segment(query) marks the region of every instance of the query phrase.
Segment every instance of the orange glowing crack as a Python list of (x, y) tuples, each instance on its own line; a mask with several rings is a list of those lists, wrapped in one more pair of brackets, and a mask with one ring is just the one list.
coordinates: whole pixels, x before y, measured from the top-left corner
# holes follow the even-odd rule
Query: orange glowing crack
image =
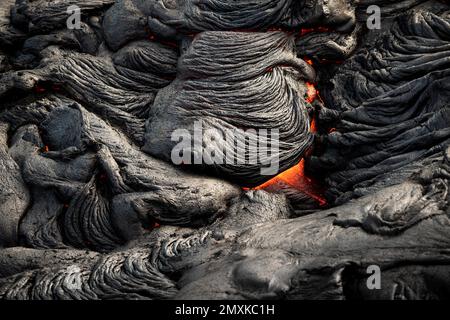
[(306, 85), (307, 89), (306, 96), (307, 94), (306, 100), (308, 103), (312, 103), (317, 97), (318, 93), (314, 85), (314, 84), (307, 82)]
[(282, 182), (286, 183), (290, 185), (296, 184), (295, 182), (301, 177), (304, 171), (304, 160), (302, 159), (300, 163), (297, 165), (287, 170), (275, 177), (261, 185), (253, 189), (256, 190), (261, 190), (265, 189), (270, 186), (275, 184), (278, 182)]

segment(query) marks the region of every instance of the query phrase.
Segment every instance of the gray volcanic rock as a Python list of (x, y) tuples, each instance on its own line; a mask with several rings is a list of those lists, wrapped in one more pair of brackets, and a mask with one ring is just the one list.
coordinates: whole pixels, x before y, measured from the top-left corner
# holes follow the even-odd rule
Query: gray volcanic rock
[(320, 166), (333, 171), (327, 178), (331, 187), (328, 192), (331, 197), (338, 198), (338, 203), (343, 203), (352, 197), (369, 194), (376, 190), (403, 181), (420, 167), (432, 164), (436, 155), (442, 153), (450, 143), (449, 74), (449, 60), (450, 20), (448, 14), (441, 17), (430, 12), (420, 11), (413, 11), (399, 17), (390, 31), (381, 36), (375, 48), (362, 48), (341, 66), (325, 92), (326, 104), (338, 112), (333, 124), (338, 129), (326, 137), (328, 147), (324, 155), (319, 158)]
[(26, 211), (30, 200), (29, 192), (22, 178), (19, 167), (8, 152), (7, 140), (7, 134), (9, 126), (5, 123), (0, 123), (0, 173), (1, 177), (0, 184), (0, 247), (16, 245), (18, 241), (18, 230), (20, 220)]
[(141, 13), (131, 0), (118, 0), (105, 14), (103, 21), (103, 28), (107, 44), (115, 51), (131, 40), (142, 38), (147, 34), (146, 30), (147, 20), (145, 16)]
[[(255, 186), (288, 169), (299, 162), (307, 148), (311, 146), (313, 139), (310, 129), (306, 98), (306, 82), (315, 80), (315, 72), (306, 62), (295, 57), (293, 38), (280, 32), (265, 33), (205, 32), (195, 38), (185, 53), (179, 58), (177, 79), (169, 86), (160, 91), (150, 112), (146, 127), (145, 144), (142, 150), (171, 162), (172, 152), (179, 141), (174, 141), (172, 135), (175, 130), (186, 130), (193, 139), (192, 143), (202, 147), (183, 151), (183, 157), (189, 159), (184, 164), (195, 164), (195, 157), (202, 152), (205, 159), (207, 150), (202, 146), (206, 144), (217, 156), (223, 156), (223, 163), (208, 164), (205, 160), (201, 169), (213, 168), (216, 173), (224, 175), (244, 186)], [(262, 129), (266, 131), (267, 147), (279, 144), (279, 149), (260, 157), (252, 163), (248, 161), (252, 156), (252, 142), (257, 140)], [(276, 156), (278, 165), (271, 174), (262, 174), (262, 170), (270, 167)], [(209, 141), (206, 133), (209, 129), (217, 133), (217, 139)], [(201, 137), (197, 137), (196, 126), (200, 121), (202, 128)], [(225, 157), (232, 157), (234, 161), (226, 161)], [(227, 136), (234, 136), (233, 141), (227, 140)], [(277, 130), (276, 137), (271, 130)]]
[(60, 1), (42, 0), (29, 1), (27, 0), (18, 0), (16, 6), (16, 10), (18, 14), (23, 15), (28, 22), (28, 29), (33, 32), (48, 32), (57, 29), (66, 27), (66, 22), (69, 16), (67, 9), (74, 5), (80, 8), (80, 13), (86, 15), (97, 10), (105, 8), (115, 2), (115, 0), (64, 0)]

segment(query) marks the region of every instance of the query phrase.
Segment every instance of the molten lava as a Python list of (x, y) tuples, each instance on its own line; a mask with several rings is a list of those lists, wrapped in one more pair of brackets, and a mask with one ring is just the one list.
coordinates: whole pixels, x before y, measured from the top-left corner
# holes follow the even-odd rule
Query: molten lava
[(307, 94), (306, 100), (308, 103), (312, 103), (317, 97), (318, 93), (314, 85), (314, 84), (307, 82), (306, 85), (307, 89), (306, 96)]
[[(301, 159), (300, 163), (289, 169), (261, 185), (252, 190), (263, 190), (273, 185), (280, 183), (285, 184), (307, 195), (316, 201), (321, 206), (326, 206), (327, 202), (324, 197), (319, 183), (312, 178), (307, 176), (305, 172), (305, 159)], [(307, 82), (307, 94), (306, 101), (311, 104), (315, 99), (319, 97), (318, 92), (313, 84)], [(317, 132), (317, 127), (315, 119), (312, 118), (310, 128), (311, 132)], [(306, 154), (307, 154), (312, 150), (308, 150)]]

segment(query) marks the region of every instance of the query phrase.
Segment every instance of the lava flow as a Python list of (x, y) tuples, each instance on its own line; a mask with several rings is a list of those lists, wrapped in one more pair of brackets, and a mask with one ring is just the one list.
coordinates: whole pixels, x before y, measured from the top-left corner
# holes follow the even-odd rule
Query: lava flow
[[(301, 159), (300, 163), (289, 169), (261, 185), (252, 190), (264, 190), (271, 186), (279, 183), (283, 183), (307, 195), (316, 201), (321, 206), (326, 206), (327, 202), (319, 185), (313, 178), (307, 176), (305, 172), (305, 159)], [(306, 102), (311, 103), (318, 98), (318, 92), (313, 83), (307, 83), (307, 91)], [(311, 120), (310, 128), (311, 132), (316, 132), (317, 130), (315, 118)]]
[(306, 100), (308, 103), (312, 103), (317, 97), (318, 93), (314, 85), (314, 84), (307, 82), (306, 85), (307, 89), (306, 96), (307, 94)]
[(315, 200), (321, 207), (327, 205), (327, 201), (323, 196), (319, 186), (317, 182), (315, 182), (313, 178), (308, 177), (305, 173), (305, 161), (306, 160), (302, 159), (299, 164), (293, 167), (273, 178), (267, 182), (253, 189), (254, 190), (262, 190), (266, 189), (271, 186), (279, 183), (283, 183), (288, 185), (293, 188), (307, 195), (311, 198)]

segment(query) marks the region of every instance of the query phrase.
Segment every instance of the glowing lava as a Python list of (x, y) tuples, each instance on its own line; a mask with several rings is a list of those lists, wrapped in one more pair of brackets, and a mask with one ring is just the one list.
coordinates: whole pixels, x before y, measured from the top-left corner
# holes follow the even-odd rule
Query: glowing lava
[(317, 97), (318, 93), (314, 85), (314, 84), (307, 82), (306, 85), (307, 89), (306, 96), (307, 94), (306, 100), (308, 103), (312, 103)]
[[(263, 190), (273, 185), (280, 183), (285, 184), (307, 195), (316, 201), (321, 206), (326, 206), (327, 202), (323, 195), (323, 190), (321, 190), (320, 184), (316, 182), (313, 178), (308, 177), (305, 172), (305, 161), (303, 158), (300, 163), (289, 169), (261, 185), (252, 190)], [(313, 84), (307, 82), (307, 93), (306, 102), (312, 103), (318, 96), (318, 92)], [(310, 129), (311, 132), (317, 132), (317, 126), (314, 117), (311, 122)], [(307, 150), (306, 155), (311, 151), (312, 150)]]
[(312, 178), (308, 177), (305, 173), (305, 161), (303, 158), (300, 163), (275, 177), (263, 184), (253, 189), (254, 190), (263, 190), (271, 186), (276, 184), (281, 183), (285, 184), (307, 195), (313, 199), (321, 206), (326, 206), (328, 201), (323, 197), (322, 192), (319, 187), (317, 187), (318, 184)]
[(46, 91), (46, 90), (43, 86), (36, 84), (33, 89), (34, 89), (34, 92), (39, 93), (45, 93)]

